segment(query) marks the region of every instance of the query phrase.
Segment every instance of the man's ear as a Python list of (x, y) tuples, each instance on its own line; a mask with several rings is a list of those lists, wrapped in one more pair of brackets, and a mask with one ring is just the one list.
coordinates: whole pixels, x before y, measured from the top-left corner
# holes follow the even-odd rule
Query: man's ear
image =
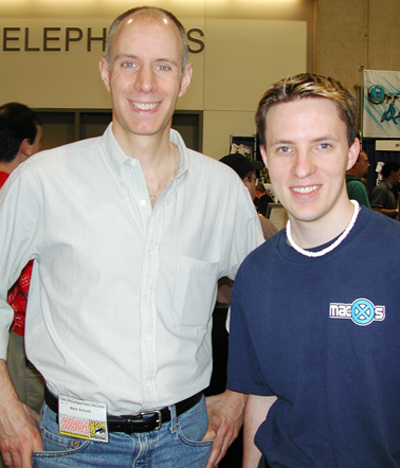
[(262, 144), (260, 147), (260, 151), (262, 158), (263, 161), (266, 167), (268, 168), (267, 155), (265, 147)]
[(25, 156), (28, 158), (29, 157), (32, 155), (32, 146), (29, 142), (29, 139), (27, 138), (23, 140), (20, 146), (19, 151), (20, 152)]
[(193, 70), (193, 67), (191, 63), (188, 63), (185, 68), (183, 72), (182, 79), (181, 88), (179, 93), (179, 97), (182, 97), (187, 91), (191, 82)]
[(348, 161), (346, 169), (347, 170), (351, 169), (356, 163), (358, 159), (361, 149), (360, 141), (357, 137), (354, 142), (349, 149), (348, 154)]
[(99, 62), (99, 67), (101, 78), (103, 82), (106, 89), (110, 92), (109, 75), (109, 69), (107, 60), (103, 57), (102, 57)]

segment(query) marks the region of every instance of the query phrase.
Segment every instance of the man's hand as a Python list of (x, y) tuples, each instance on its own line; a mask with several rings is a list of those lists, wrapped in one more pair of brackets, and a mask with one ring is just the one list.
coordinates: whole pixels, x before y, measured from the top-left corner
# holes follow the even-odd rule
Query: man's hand
[(243, 422), (243, 413), (247, 395), (227, 390), (223, 394), (209, 397), (206, 398), (207, 410), (209, 421), (208, 429), (202, 441), (214, 440), (211, 453), (206, 468), (214, 468), (224, 456), (227, 450), (237, 436)]
[(39, 415), (24, 404), (20, 402), (12, 385), (8, 372), (5, 361), (0, 360), (0, 447), (5, 465), (14, 468), (32, 468), (32, 455), (33, 451), (43, 451), (43, 443), (38, 429)]

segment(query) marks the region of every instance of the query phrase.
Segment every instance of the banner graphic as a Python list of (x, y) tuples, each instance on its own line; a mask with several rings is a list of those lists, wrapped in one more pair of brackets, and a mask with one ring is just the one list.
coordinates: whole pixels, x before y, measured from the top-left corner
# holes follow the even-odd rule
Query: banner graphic
[(400, 72), (392, 71), (382, 71), (364, 70), (363, 124), (363, 138), (400, 138)]

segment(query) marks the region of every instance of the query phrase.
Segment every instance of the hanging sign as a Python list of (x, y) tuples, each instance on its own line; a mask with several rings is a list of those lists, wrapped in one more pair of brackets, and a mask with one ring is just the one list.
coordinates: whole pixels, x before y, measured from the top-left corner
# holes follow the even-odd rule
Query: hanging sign
[(364, 86), (363, 109), (363, 137), (372, 138), (400, 138), (400, 72), (392, 71), (382, 71), (364, 70)]

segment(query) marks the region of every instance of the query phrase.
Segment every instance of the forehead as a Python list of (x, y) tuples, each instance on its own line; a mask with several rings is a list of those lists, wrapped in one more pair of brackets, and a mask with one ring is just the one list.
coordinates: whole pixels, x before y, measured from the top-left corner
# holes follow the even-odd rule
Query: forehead
[[(178, 29), (171, 19), (160, 15), (155, 16), (153, 15), (137, 14), (126, 18), (122, 21), (117, 30), (112, 41), (111, 48), (112, 55), (123, 53), (129, 53), (133, 50), (137, 52), (139, 48), (147, 53), (151, 50), (155, 52), (160, 52), (163, 48), (170, 53), (178, 55), (181, 55), (182, 45)], [(146, 44), (149, 45), (144, 50), (142, 46)]]
[(330, 99), (322, 98), (307, 97), (287, 102), (275, 104), (269, 110), (266, 117), (266, 137), (271, 136), (271, 133), (278, 134), (283, 136), (300, 135), (299, 134), (318, 137), (322, 133), (343, 132), (343, 135), (346, 139), (346, 126), (340, 117), (338, 110), (334, 102)]

